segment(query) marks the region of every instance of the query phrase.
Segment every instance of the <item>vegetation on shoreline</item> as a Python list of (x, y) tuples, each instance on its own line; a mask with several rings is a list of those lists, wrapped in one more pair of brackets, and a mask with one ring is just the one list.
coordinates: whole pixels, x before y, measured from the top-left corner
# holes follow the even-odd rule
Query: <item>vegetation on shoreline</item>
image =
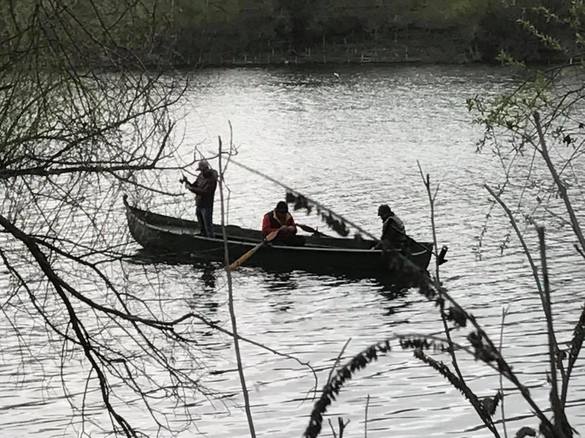
[[(494, 62), (502, 51), (525, 62), (552, 63), (575, 57), (575, 47), (568, 47), (573, 35), (566, 32), (566, 23), (554, 18), (566, 15), (571, 3), (557, 0), (368, 0), (357, 3), (344, 0), (244, 0), (240, 1), (196, 0), (176, 0), (166, 3), (149, 0), (143, 2), (145, 22), (133, 21), (125, 29), (129, 30), (123, 51), (141, 49), (151, 62), (185, 66), (204, 65), (310, 63), (426, 62), (456, 63)], [(527, 24), (542, 29), (569, 49), (565, 54), (552, 50), (533, 33)], [(151, 41), (149, 47), (139, 46), (131, 35), (147, 35)], [(156, 20), (149, 19), (155, 13)]]
[[(556, 0), (365, 0), (358, 4), (345, 0), (229, 0), (175, 0), (167, 2), (144, 0), (132, 6), (108, 0), (100, 8), (100, 14), (93, 14), (92, 1), (62, 2), (55, 8), (58, 12), (45, 27), (50, 36), (52, 26), (58, 28), (60, 20), (75, 16), (91, 27), (108, 29), (105, 34), (114, 44), (87, 53), (99, 66), (112, 67), (122, 62), (132, 64), (137, 56), (150, 66), (194, 66), (309, 63), (431, 62), (440, 63), (495, 62), (502, 51), (525, 62), (554, 63), (577, 57), (576, 48), (569, 45), (575, 40), (566, 30), (566, 23), (557, 18), (566, 15), (572, 3)], [(22, 24), (35, 8), (36, 1), (10, 2), (0, 10), (1, 29), (9, 30), (13, 21)], [(529, 26), (536, 26), (568, 48), (568, 53), (553, 50), (533, 33)], [(95, 48), (90, 33), (81, 32), (76, 37), (76, 44)]]

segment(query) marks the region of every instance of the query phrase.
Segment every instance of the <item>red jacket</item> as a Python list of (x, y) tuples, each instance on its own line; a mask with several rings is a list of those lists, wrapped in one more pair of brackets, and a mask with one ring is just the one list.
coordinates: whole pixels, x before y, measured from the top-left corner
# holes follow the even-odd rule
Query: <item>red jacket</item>
[(262, 223), (262, 232), (265, 237), (272, 232), (278, 230), (282, 226), (294, 226), (294, 232), (284, 232), (283, 236), (279, 235), (279, 237), (286, 237), (286, 235), (295, 235), (297, 231), (295, 221), (290, 213), (286, 213), (286, 220), (284, 224), (279, 220), (274, 211), (270, 211), (264, 215)]

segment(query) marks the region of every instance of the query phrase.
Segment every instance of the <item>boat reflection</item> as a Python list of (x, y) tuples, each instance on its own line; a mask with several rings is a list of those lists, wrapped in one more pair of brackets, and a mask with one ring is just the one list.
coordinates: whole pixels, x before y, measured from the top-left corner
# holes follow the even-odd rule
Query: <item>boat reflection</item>
[[(287, 298), (292, 292), (301, 288), (305, 285), (321, 284), (333, 288), (341, 286), (355, 285), (361, 289), (367, 287), (381, 296), (388, 302), (392, 302), (415, 291), (419, 282), (411, 277), (382, 276), (368, 277), (346, 273), (337, 273), (329, 271), (317, 272), (311, 272), (274, 267), (244, 266), (232, 273), (237, 284), (238, 278), (252, 281), (265, 290), (273, 297), (277, 295), (282, 298), (277, 300), (272, 306), (277, 309), (287, 311), (293, 306), (293, 302)], [(224, 265), (220, 262), (205, 261), (197, 259), (187, 262), (184, 257), (171, 258), (167, 255), (162, 257), (140, 248), (129, 261), (140, 264), (159, 264), (172, 266), (181, 265), (190, 265), (198, 281), (192, 285), (192, 298), (199, 301), (207, 307), (215, 310), (219, 305), (212, 297), (218, 290), (218, 279), (225, 275)], [(409, 306), (402, 299), (400, 305), (385, 307), (385, 314), (390, 315), (396, 313), (398, 307)]]
[(298, 289), (299, 285), (298, 281), (296, 279), (295, 275), (290, 272), (283, 272), (274, 271), (276, 272), (265, 271), (264, 279), (268, 290), (279, 290), (292, 291)]
[[(301, 287), (303, 283), (313, 284), (320, 283), (332, 288), (354, 284), (361, 289), (366, 287), (376, 292), (386, 300), (390, 302), (404, 297), (409, 293), (415, 292), (419, 282), (411, 278), (379, 277), (365, 278), (361, 276), (354, 276), (346, 274), (336, 274), (332, 273), (322, 274), (317, 274), (299, 270), (289, 271), (251, 267), (242, 269), (242, 275), (260, 275), (262, 279), (261, 283), (266, 285), (267, 289), (273, 291), (292, 291)], [(386, 314), (390, 315), (396, 312), (397, 306), (386, 307)], [(400, 307), (408, 306), (408, 303), (401, 302)]]

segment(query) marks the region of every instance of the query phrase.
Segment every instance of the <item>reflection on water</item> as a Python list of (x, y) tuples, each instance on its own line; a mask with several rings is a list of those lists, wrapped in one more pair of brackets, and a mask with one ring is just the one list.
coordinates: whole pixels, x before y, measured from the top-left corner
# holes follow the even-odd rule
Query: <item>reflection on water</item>
[[(200, 277), (203, 282), (205, 286), (204, 291), (211, 291), (215, 290), (216, 286), (216, 270), (219, 268), (215, 265), (209, 263), (202, 266), (204, 267), (199, 266), (201, 273), (201, 277)], [(197, 268), (196, 264), (193, 268)]]
[(289, 272), (273, 272), (267, 272), (266, 281), (266, 287), (270, 290), (276, 290), (293, 291), (298, 288), (298, 284), (295, 280), (294, 276)]
[(193, 285), (192, 290), (191, 303), (196, 303), (198, 304), (189, 306), (198, 312), (205, 308), (213, 312), (217, 311), (220, 305), (221, 297), (218, 296), (217, 277), (222, 275), (223, 271), (223, 267), (217, 263), (211, 263), (199, 262), (196, 264), (192, 265), (194, 275), (199, 277), (199, 281)]
[[(194, 143), (212, 156), (219, 134), (228, 139), (227, 120), (232, 121), (240, 161), (277, 178), (379, 235), (378, 204), (389, 203), (416, 240), (427, 241), (431, 235), (426, 194), (416, 162), (440, 185), (436, 217), (439, 243), (449, 245), (449, 262), (441, 267), (445, 288), (481, 321), (490, 335), (499, 336), (502, 307), (511, 306), (504, 328), (504, 350), (539, 404), (547, 402), (545, 324), (528, 266), (514, 241), (502, 257), (499, 252), (500, 230), (506, 230), (507, 218), (493, 214), (489, 236), (483, 240), (483, 260), (477, 260), (472, 252), (489, 206), (482, 186), (500, 172), (488, 156), (474, 154), (479, 129), (471, 125), (464, 100), (477, 94), (497, 92), (512, 81), (505, 72), (494, 68), (449, 66), (337, 67), (326, 67), (208, 70), (194, 74), (185, 124), (185, 156), (192, 157)], [(273, 350), (242, 342), (242, 352), (258, 436), (274, 438), (300, 437), (313, 404), (305, 399), (315, 384), (308, 367), (273, 351), (293, 356), (314, 366), (322, 386), (345, 344), (350, 341), (340, 360), (344, 362), (370, 345), (400, 333), (439, 333), (441, 328), (436, 309), (410, 285), (382, 279), (313, 274), (301, 271), (283, 272), (246, 267), (233, 273), (234, 297), (239, 334)], [(478, 426), (479, 419), (463, 398), (444, 379), (407, 352), (396, 348), (357, 374), (343, 390), (327, 415), (349, 417), (348, 436), (362, 436), (364, 429), (364, 410), (369, 395), (368, 436), (407, 438), (430, 436), (439, 438), (491, 436)], [(231, 330), (227, 307), (227, 279), (222, 265), (157, 259), (141, 251), (125, 263), (129, 292), (140, 294), (171, 314), (196, 313), (226, 330)], [(43, 344), (35, 337), (32, 345), (46, 370), (55, 370), (47, 391), (36, 367), (29, 380), (18, 382), (19, 344), (3, 345), (4, 362), (0, 368), (0, 427), (14, 436), (61, 438), (70, 425), (69, 408), (59, 389), (59, 373), (79, 384), (79, 393), (83, 393), (83, 378), (76, 378), (75, 369), (62, 368), (43, 355)], [(248, 435), (230, 336), (199, 322), (190, 327), (202, 350), (206, 369), (205, 385), (226, 396), (220, 400), (195, 400), (189, 410), (197, 419), (195, 428), (177, 436), (225, 438)], [(560, 340), (568, 341), (583, 301), (585, 273), (572, 253), (572, 241), (561, 231), (554, 235), (555, 250), (563, 256), (550, 268)], [(261, 218), (284, 195), (281, 189), (232, 166), (227, 175), (230, 188), (230, 223), (257, 229)], [(499, 375), (470, 358), (463, 357), (460, 365), (479, 396), (492, 395), (499, 389)], [(568, 413), (578, 431), (584, 431), (585, 367), (578, 360)], [(514, 431), (525, 425), (537, 427), (515, 393), (506, 396), (506, 409)], [(161, 213), (191, 218), (193, 205), (191, 197), (172, 203), (163, 198), (152, 201)], [(295, 212), (297, 222), (324, 229), (317, 217)], [(140, 416), (134, 420), (154, 436), (153, 425)], [(463, 330), (452, 332), (456, 338), (468, 334)]]

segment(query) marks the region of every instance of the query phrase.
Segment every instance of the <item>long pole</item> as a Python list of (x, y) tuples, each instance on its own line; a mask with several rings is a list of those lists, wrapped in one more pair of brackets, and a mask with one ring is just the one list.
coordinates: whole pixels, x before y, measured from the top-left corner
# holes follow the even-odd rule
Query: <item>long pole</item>
[(368, 237), (377, 242), (379, 239), (353, 222), (348, 220), (339, 214), (335, 212), (316, 201), (299, 192), (275, 179), (257, 170), (236, 161), (232, 158), (229, 162), (234, 164), (266, 179), (282, 187), (296, 196), (302, 196), (313, 204), (319, 209), (328, 213), (333, 217), (342, 221), (353, 227), (358, 231)]

